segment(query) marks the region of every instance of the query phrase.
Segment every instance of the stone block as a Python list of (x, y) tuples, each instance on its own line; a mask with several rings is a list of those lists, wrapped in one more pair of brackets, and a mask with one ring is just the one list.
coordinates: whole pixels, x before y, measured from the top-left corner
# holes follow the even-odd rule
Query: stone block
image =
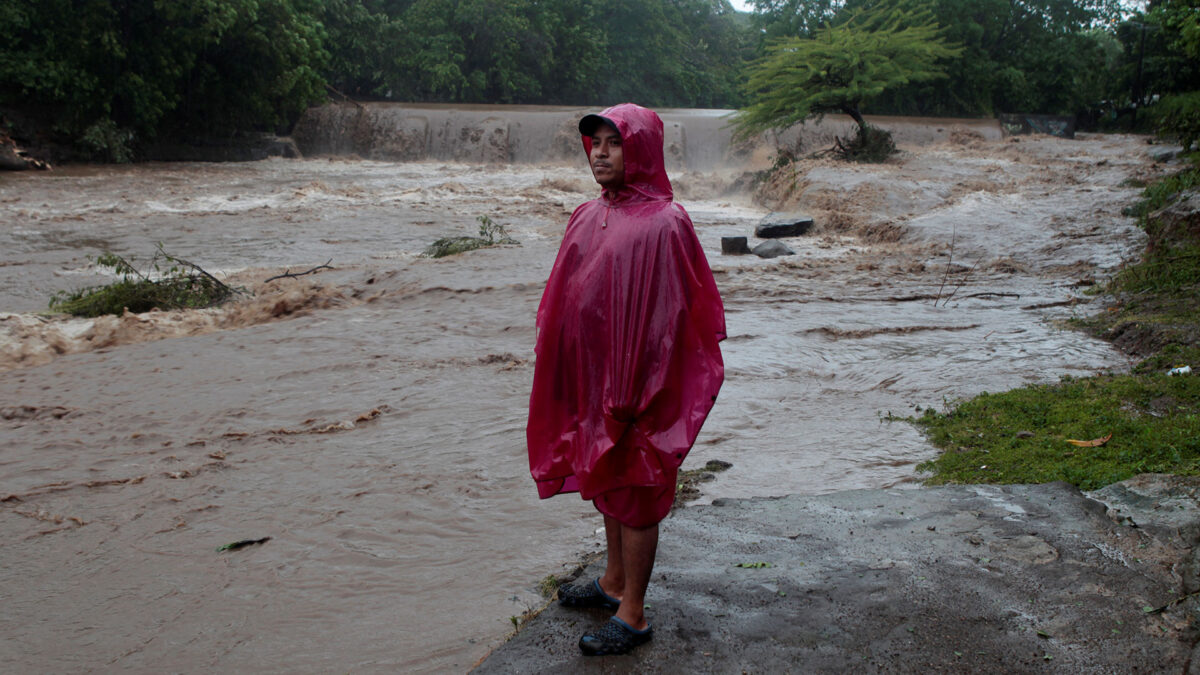
[(747, 242), (747, 237), (743, 236), (728, 236), (721, 238), (721, 248), (722, 254), (729, 255), (743, 255), (752, 253)]

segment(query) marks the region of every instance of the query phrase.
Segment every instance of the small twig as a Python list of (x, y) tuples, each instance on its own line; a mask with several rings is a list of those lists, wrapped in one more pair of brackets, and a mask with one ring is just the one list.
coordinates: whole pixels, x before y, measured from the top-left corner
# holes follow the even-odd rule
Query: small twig
[[(127, 260), (122, 256), (115, 254), (111, 254), (127, 269), (137, 276), (141, 280), (148, 283), (155, 283), (154, 281), (137, 269)], [(161, 252), (161, 244), (159, 249)]]
[(234, 294), (234, 290), (198, 265), (184, 259), (166, 253), (163, 249), (161, 243), (158, 246), (158, 251), (166, 260), (185, 265), (207, 278), (217, 285), (223, 291), (223, 295), (227, 297)]
[(962, 296), (967, 298), (976, 297), (1008, 297), (1021, 298), (1020, 294), (1015, 293), (997, 292), (981, 292)]
[(957, 292), (970, 278), (980, 261), (977, 261), (966, 273), (952, 291), (945, 298), (942, 303), (944, 307), (948, 302)]
[(298, 273), (290, 273), (290, 269), (285, 271), (285, 273), (268, 278), (262, 283), (266, 283), (283, 278), (293, 278), (310, 274), (322, 269), (333, 269), (330, 265), (332, 258), (330, 258), (326, 263), (310, 269), (306, 271)]
[(934, 302), (934, 306), (936, 307), (941, 296), (943, 290), (950, 273), (950, 267), (953, 262), (953, 257), (956, 240), (956, 224), (952, 226), (952, 237), (950, 245), (949, 257), (947, 262), (945, 271)]

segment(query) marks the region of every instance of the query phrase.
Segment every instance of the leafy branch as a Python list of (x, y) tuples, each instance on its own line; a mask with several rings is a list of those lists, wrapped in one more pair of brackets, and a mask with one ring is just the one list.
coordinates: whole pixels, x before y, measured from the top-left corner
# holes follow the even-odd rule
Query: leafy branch
[(445, 237), (437, 240), (424, 250), (423, 256), (435, 258), (439, 258), (457, 254), (476, 249), (500, 245), (519, 244), (509, 236), (503, 225), (494, 222), (486, 215), (481, 215), (476, 218), (480, 224), (478, 236)]
[(126, 311), (139, 313), (157, 309), (164, 310), (213, 307), (220, 304), (245, 290), (229, 286), (195, 263), (167, 253), (160, 242), (145, 271), (139, 270), (130, 260), (111, 252), (105, 252), (94, 260), (99, 265), (110, 269), (121, 278), (107, 285), (88, 287), (71, 292), (59, 291), (51, 297), (49, 305), (50, 310), (83, 317), (95, 317), (103, 315), (120, 315)]

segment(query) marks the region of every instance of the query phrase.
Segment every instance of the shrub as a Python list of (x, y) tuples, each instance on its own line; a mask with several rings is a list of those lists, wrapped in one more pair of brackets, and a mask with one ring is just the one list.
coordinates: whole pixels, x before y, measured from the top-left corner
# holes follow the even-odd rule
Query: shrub
[(859, 127), (854, 137), (847, 140), (836, 139), (835, 153), (843, 159), (863, 163), (880, 163), (896, 152), (896, 147), (890, 131), (867, 125)]
[(1200, 141), (1200, 91), (1164, 96), (1155, 107), (1159, 136), (1177, 139), (1186, 153)]

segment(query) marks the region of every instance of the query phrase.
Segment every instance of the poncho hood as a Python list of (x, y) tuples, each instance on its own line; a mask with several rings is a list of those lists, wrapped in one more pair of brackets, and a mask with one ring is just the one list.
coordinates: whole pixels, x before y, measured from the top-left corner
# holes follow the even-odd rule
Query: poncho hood
[[(577, 492), (623, 523), (639, 528), (660, 521), (671, 508), (678, 470), (715, 401), (723, 379), (723, 363), (718, 343), (725, 335), (723, 305), (687, 211), (674, 202), (663, 162), (663, 126), (655, 113), (630, 103), (607, 109), (601, 115), (621, 133), (626, 183), (579, 207), (571, 217), (537, 312), (536, 362), (527, 429), (530, 469), (542, 498), (565, 492)], [(582, 125), (584, 150), (590, 153), (590, 131)], [(628, 497), (633, 492), (654, 495), (649, 499)]]
[(673, 199), (673, 190), (665, 168), (664, 153), (664, 128), (662, 120), (655, 112), (632, 103), (625, 103), (608, 108), (597, 115), (588, 115), (581, 119), (579, 126), (586, 156), (590, 157), (592, 146), (592, 135), (598, 123), (602, 122), (614, 127), (621, 134), (625, 173), (625, 183), (616, 195), (609, 196), (619, 199), (622, 192), (636, 192), (648, 199)]

